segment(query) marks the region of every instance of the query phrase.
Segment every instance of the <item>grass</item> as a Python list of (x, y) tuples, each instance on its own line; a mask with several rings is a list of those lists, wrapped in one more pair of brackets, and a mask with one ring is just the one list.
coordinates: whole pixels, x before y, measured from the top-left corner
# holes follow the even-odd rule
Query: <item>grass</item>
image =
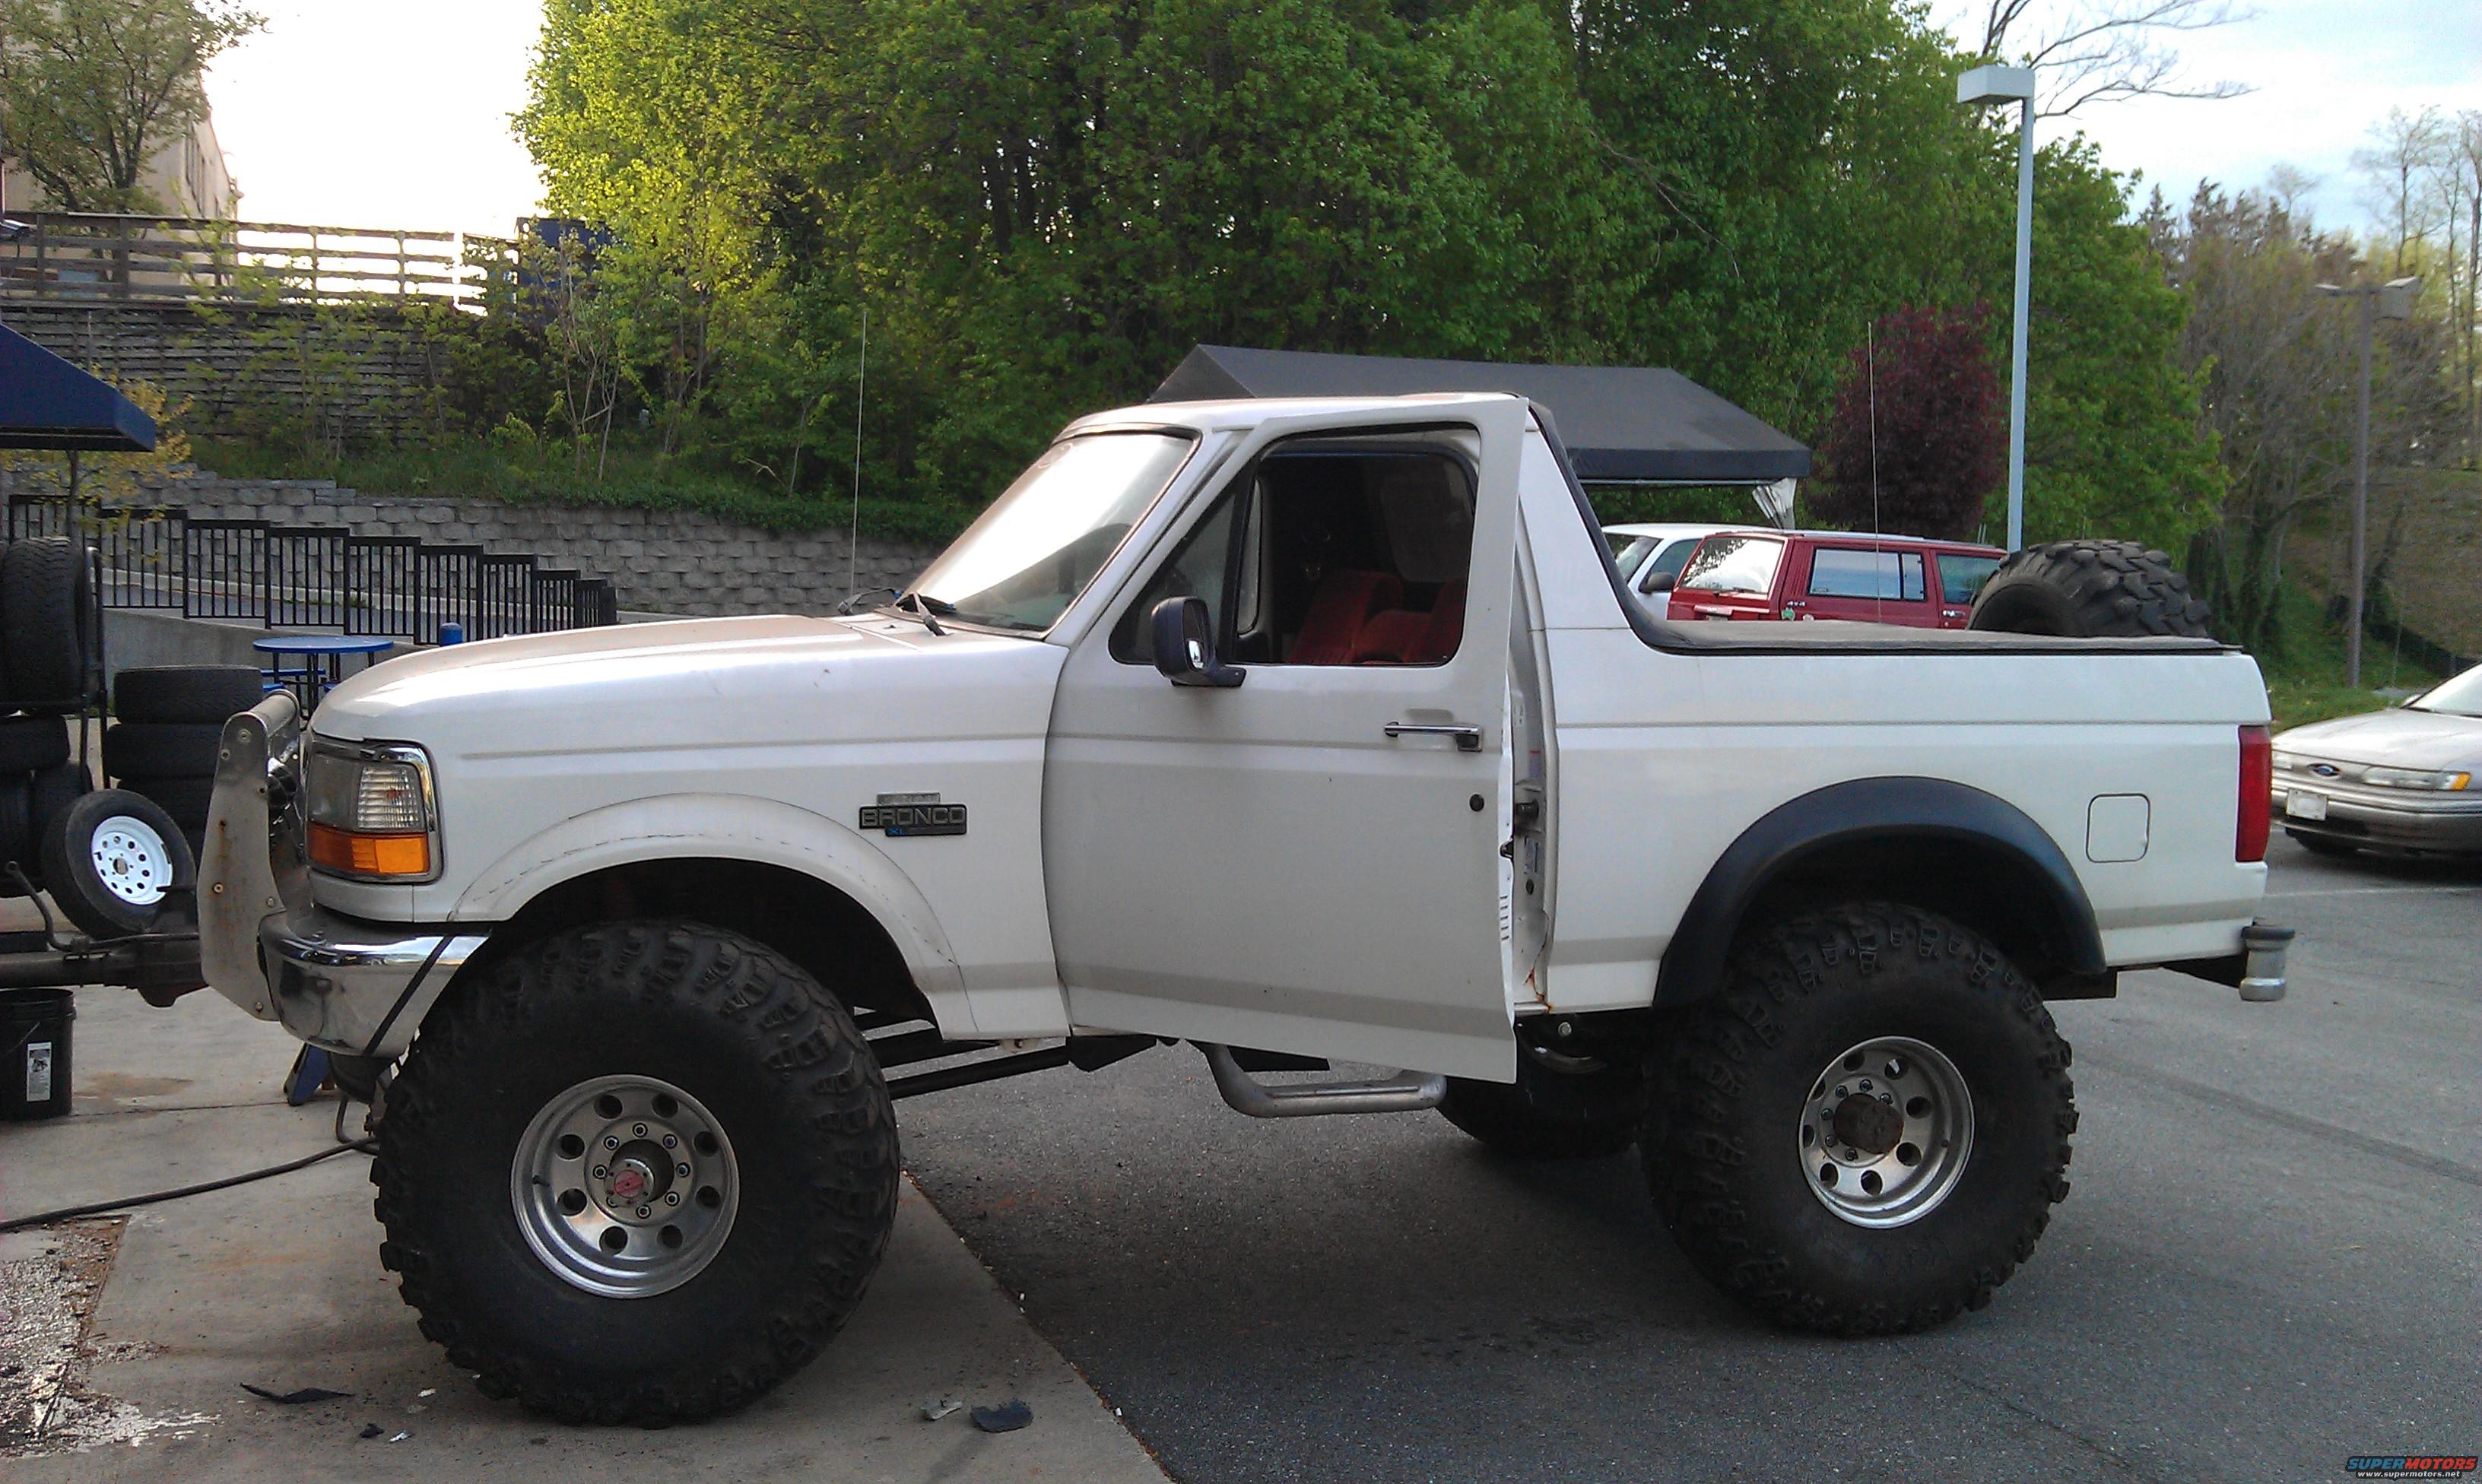
[(2344, 636), (2327, 623), (2316, 597), (2295, 585), (2288, 585), (2283, 593), (2281, 620), (2282, 645), (2257, 655), (2267, 687), (2277, 731), (2322, 720), (2379, 710), (2443, 678), (2414, 663), (2394, 659), (2385, 645), (2375, 640), (2364, 640), (2363, 687), (2345, 686)]
[[(477, 441), (355, 452), (338, 458), (314, 457), (255, 443), (200, 438), (194, 441), (197, 465), (228, 479), (323, 480), (374, 495), (489, 498), (514, 505), (602, 506), (668, 509), (686, 508), (780, 533), (847, 528), (855, 516), (849, 497), (788, 493), (749, 474), (724, 470), (654, 450), (615, 443), (598, 479), (592, 456), (581, 473), (566, 453)], [(962, 529), (974, 512), (913, 502), (872, 502), (865, 491), (859, 521), (865, 536), (944, 542)]]

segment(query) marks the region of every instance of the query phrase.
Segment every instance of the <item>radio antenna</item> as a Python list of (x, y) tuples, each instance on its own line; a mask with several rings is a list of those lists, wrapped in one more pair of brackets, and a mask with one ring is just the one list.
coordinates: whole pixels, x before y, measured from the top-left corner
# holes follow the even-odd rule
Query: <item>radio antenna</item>
[[(1871, 470), (1871, 492), (1874, 568), (1884, 556), (1880, 541), (1883, 532), (1880, 508), (1878, 455), (1875, 409), (1875, 323), (1865, 325), (1865, 373), (1868, 394), (1868, 414)], [(1884, 622), (1885, 576), (1874, 570), (1874, 612)]]
[(861, 477), (863, 417), (866, 387), (868, 310), (866, 302), (862, 305), (858, 355), (853, 474), (852, 513), (848, 551), (849, 564), (846, 601), (850, 602), (858, 590), (858, 524)]

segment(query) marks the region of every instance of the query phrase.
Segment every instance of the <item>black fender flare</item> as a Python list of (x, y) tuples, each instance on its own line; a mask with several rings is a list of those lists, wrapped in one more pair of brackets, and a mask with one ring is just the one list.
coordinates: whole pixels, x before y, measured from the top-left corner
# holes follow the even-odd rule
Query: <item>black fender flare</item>
[(1723, 852), (1694, 894), (1661, 960), (1653, 1002), (1659, 1008), (1691, 1002), (1713, 993), (1724, 981), (1729, 955), (1750, 907), (1771, 884), (1818, 854), (1858, 844), (1900, 841), (1952, 844), (2006, 858), (2036, 890), (2019, 905), (2062, 968), (2078, 975), (2101, 975), (2106, 969), (2092, 905), (2070, 861), (2050, 835), (2015, 805), (1982, 790), (1941, 779), (1899, 776), (1848, 780), (1788, 799), (1754, 822)]

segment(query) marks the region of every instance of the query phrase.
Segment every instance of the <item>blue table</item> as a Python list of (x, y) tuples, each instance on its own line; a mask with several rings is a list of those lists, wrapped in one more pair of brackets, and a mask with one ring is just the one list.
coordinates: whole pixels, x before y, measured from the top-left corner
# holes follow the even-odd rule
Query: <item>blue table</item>
[[(306, 715), (328, 688), (341, 682), (345, 656), (363, 655), (365, 667), (376, 662), (378, 656), (395, 647), (396, 640), (388, 637), (314, 634), (273, 635), (252, 640), (253, 649), (278, 658), (275, 665), (264, 671), (271, 691), (279, 686), (293, 689)], [(289, 668), (281, 661), (284, 656), (302, 656), (304, 664)]]

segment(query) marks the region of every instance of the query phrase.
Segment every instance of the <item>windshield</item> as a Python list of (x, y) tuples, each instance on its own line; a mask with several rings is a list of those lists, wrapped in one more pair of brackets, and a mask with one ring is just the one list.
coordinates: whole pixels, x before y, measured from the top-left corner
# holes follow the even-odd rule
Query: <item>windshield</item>
[(1783, 550), (1782, 541), (1759, 535), (1722, 534), (1705, 537), (1682, 572), (1675, 590), (1689, 590), (1765, 594), (1771, 590), (1774, 575)]
[(2476, 665), (2436, 687), (2409, 703), (2410, 708), (2463, 716), (2482, 717), (2482, 665)]
[(1087, 433), (1051, 445), (924, 573), (913, 587), (938, 613), (968, 623), (1032, 633), (1046, 631), (1085, 587), (1183, 463), (1195, 441), (1185, 432)]
[(1638, 567), (1659, 544), (1654, 538), (1644, 536), (1631, 537), (1606, 533), (1606, 538), (1615, 548), (1615, 564), (1622, 579), (1625, 581), (1634, 575)]
[(1677, 578), (1702, 543), (1698, 537), (1681, 537), (1674, 540), (1648, 565), (1646, 575), (1649, 582), (1657, 574), (1668, 575)]

